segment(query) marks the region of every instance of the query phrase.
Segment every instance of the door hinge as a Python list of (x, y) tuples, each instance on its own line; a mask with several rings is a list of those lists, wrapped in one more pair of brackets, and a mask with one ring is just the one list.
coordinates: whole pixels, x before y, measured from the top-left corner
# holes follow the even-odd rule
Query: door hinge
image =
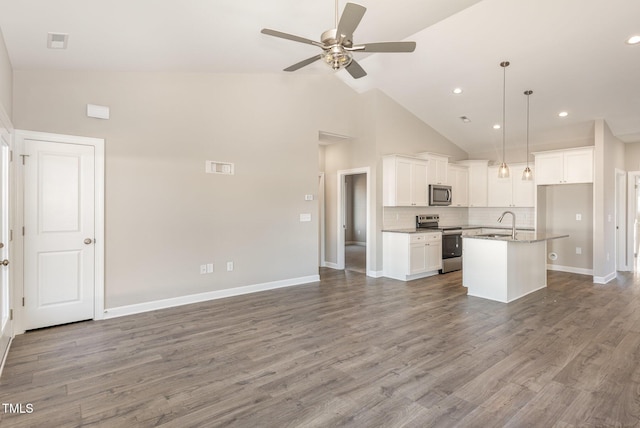
[(9, 316), (10, 320), (13, 320), (13, 309), (10, 309)]
[(13, 152), (11, 149), (10, 153), (10, 157), (9, 161), (12, 162), (13, 162)]
[(23, 296), (22, 301), (22, 305), (24, 308), (25, 304), (25, 299)]
[(22, 230), (22, 236), (26, 235), (25, 234), (25, 228), (23, 225)]
[(25, 165), (25, 158), (31, 156), (29, 155), (23, 154), (19, 155), (22, 157), (22, 164)]

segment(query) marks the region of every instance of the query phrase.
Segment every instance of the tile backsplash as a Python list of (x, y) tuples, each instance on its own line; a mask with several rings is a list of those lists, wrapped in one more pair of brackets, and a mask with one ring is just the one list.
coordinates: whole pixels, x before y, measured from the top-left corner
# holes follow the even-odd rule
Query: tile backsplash
[(502, 213), (506, 210), (513, 211), (516, 215), (516, 226), (522, 228), (534, 228), (534, 208), (469, 208), (447, 207), (383, 207), (383, 229), (403, 229), (415, 227), (415, 217), (420, 214), (440, 214), (440, 226), (470, 225), (487, 226), (511, 226), (511, 220), (510, 215), (505, 219), (505, 223), (500, 224), (497, 220)]

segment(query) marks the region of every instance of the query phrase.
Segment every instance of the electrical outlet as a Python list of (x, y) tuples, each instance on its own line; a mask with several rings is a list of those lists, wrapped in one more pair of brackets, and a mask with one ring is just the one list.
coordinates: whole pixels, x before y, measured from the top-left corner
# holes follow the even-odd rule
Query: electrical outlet
[(580, 255), (581, 253), (582, 255), (582, 251), (581, 247), (576, 247), (576, 254)]
[(576, 221), (581, 221), (582, 219), (582, 215), (578, 213), (576, 215)]
[(229, 272), (234, 270), (234, 265), (233, 261), (228, 261), (227, 264), (227, 271), (229, 271)]
[(200, 265), (200, 274), (206, 274), (207, 272), (207, 266), (205, 265)]
[(212, 263), (210, 263), (206, 265), (206, 272), (209, 273), (213, 273), (214, 271), (214, 264)]

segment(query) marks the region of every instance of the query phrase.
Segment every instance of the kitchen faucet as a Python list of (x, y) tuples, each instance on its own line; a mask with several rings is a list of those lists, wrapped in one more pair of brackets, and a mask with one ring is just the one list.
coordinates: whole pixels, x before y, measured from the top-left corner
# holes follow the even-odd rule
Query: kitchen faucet
[(516, 220), (516, 214), (511, 211), (506, 211), (502, 213), (502, 214), (497, 221), (501, 223), (506, 213), (507, 214), (511, 214), (512, 216), (512, 231), (511, 235), (512, 239), (516, 240), (516, 232), (515, 228)]

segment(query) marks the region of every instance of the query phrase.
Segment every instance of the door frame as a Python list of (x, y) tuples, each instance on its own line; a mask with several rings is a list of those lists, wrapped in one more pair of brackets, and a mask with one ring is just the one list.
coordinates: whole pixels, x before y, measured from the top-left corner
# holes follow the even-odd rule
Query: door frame
[(628, 199), (627, 208), (627, 229), (626, 233), (627, 239), (627, 265), (630, 271), (635, 271), (635, 261), (636, 263), (635, 253), (636, 249), (634, 248), (635, 236), (635, 229), (637, 226), (635, 225), (636, 215), (638, 207), (638, 203), (636, 189), (636, 183), (640, 177), (640, 171), (629, 171), (627, 174), (627, 201)]
[(366, 268), (367, 276), (371, 276), (369, 270), (372, 265), (371, 262), (371, 238), (373, 234), (371, 230), (371, 178), (370, 167), (363, 167), (346, 170), (339, 170), (337, 174), (337, 258), (336, 269), (342, 270), (345, 269), (345, 235), (344, 220), (345, 203), (344, 199), (345, 191), (345, 177), (351, 175), (366, 174), (366, 227), (367, 231), (366, 252)]
[(0, 103), (0, 129), (7, 133), (9, 146), (8, 173), (9, 178), (8, 189), (8, 213), (9, 239), (7, 243), (10, 262), (6, 269), (9, 269), (8, 280), (8, 298), (10, 314), (13, 312), (13, 316), (10, 315), (8, 330), (9, 330), (9, 341), (5, 350), (0, 349), (0, 376), (3, 370), (5, 362), (15, 334), (15, 324), (14, 283), (14, 274), (16, 270), (14, 252), (15, 254), (15, 244), (12, 238), (15, 216), (14, 212), (15, 202), (15, 186), (13, 158), (14, 142), (14, 129), (9, 117)]
[[(94, 191), (95, 215), (94, 304), (94, 320), (104, 319), (105, 294), (104, 290), (105, 262), (105, 139), (22, 130), (15, 130), (14, 151), (18, 153), (14, 170), (16, 187), (16, 218), (15, 231), (21, 231), (24, 226), (24, 174), (23, 161), (21, 155), (24, 151), (24, 141), (28, 139), (67, 144), (76, 144), (93, 146), (95, 151), (95, 187)], [(22, 233), (14, 233), (15, 242), (14, 253), (17, 267), (14, 272), (14, 322), (14, 334), (24, 333), (26, 324), (24, 308), (22, 302), (24, 295), (24, 238)]]
[(629, 271), (628, 256), (628, 247), (627, 242), (628, 238), (627, 229), (627, 195), (628, 191), (627, 180), (627, 175), (626, 171), (615, 168), (615, 237), (616, 271)]

